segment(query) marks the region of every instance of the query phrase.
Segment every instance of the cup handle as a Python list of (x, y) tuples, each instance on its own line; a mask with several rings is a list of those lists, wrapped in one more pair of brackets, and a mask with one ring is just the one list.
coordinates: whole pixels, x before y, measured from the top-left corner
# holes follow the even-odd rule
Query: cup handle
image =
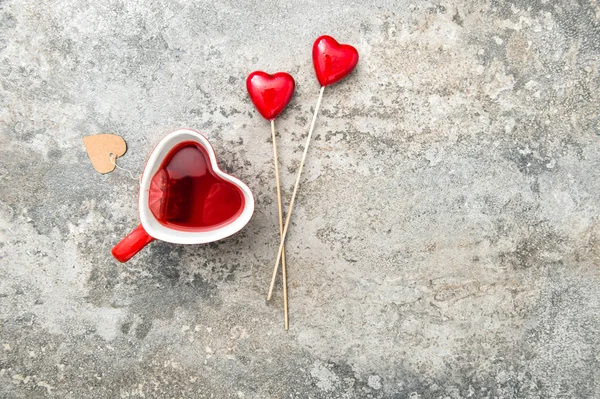
[(144, 229), (141, 224), (112, 248), (111, 254), (119, 261), (123, 263), (126, 262), (136, 254), (148, 244), (154, 240)]

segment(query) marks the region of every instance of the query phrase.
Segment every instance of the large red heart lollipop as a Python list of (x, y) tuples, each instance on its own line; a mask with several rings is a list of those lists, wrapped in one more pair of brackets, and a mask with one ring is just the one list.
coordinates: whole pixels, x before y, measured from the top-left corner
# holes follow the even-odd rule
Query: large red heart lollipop
[(294, 207), (294, 203), (298, 189), (311, 138), (313, 134), (318, 113), (325, 87), (334, 83), (342, 79), (352, 71), (358, 62), (358, 52), (354, 47), (344, 44), (340, 44), (330, 36), (325, 35), (318, 37), (314, 44), (312, 53), (314, 66), (317, 78), (321, 85), (319, 96), (316, 105), (298, 170), (296, 180), (289, 205), (285, 223), (280, 235), (281, 239), (269, 290), (267, 301), (271, 298), (280, 261), (284, 271), (282, 256), (284, 249), (285, 239)]
[(330, 36), (325, 35), (318, 38), (313, 45), (313, 62), (317, 78), (321, 86), (328, 86), (342, 79), (352, 71), (358, 62), (358, 52), (353, 46), (345, 44), (339, 44), (335, 39)]
[(253, 103), (262, 116), (268, 120), (273, 120), (282, 112), (291, 99), (295, 88), (295, 82), (291, 75), (282, 71), (271, 75), (261, 71), (254, 71), (248, 77), (246, 83), (248, 92)]

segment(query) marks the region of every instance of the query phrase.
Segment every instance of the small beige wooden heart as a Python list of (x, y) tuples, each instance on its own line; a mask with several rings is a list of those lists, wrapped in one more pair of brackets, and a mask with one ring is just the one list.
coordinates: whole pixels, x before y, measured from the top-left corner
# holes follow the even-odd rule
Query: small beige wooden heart
[[(100, 134), (96, 135), (83, 137), (84, 144), (86, 148), (89, 157), (93, 166), (98, 172), (103, 174), (111, 172), (115, 169), (115, 162), (117, 158), (125, 154), (126, 150), (126, 144), (123, 138), (119, 136), (111, 134)], [(112, 163), (111, 160), (111, 154), (113, 154)]]

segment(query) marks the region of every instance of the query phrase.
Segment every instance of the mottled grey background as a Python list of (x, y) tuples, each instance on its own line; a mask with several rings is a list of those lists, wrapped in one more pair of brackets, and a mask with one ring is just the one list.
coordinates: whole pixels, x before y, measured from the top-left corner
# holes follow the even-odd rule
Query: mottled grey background
[[(0, 1), (0, 398), (139, 398), (600, 398), (600, 1), (561, 1), (281, 1), (55, 1), (5, 0)], [(246, 181), (256, 194), (256, 212), (248, 227), (230, 239), (204, 246), (180, 246), (156, 242), (127, 264), (119, 264), (110, 257), (110, 248), (137, 224), (137, 184), (121, 171), (102, 176), (93, 170), (80, 139), (87, 134), (114, 133), (125, 137), (130, 150), (118, 163), (139, 175), (149, 152), (162, 136), (182, 126), (200, 130), (213, 142), (224, 169)], [(264, 302), (278, 237), (269, 126), (252, 107), (245, 90), (244, 79), (251, 70), (288, 71), (297, 79), (297, 93), (278, 121), (284, 190), (289, 196), (319, 88), (312, 69), (311, 46), (316, 37), (326, 33), (357, 47), (362, 57), (353, 75), (326, 90), (288, 244), (291, 330), (283, 332), (281, 286), (272, 303)]]

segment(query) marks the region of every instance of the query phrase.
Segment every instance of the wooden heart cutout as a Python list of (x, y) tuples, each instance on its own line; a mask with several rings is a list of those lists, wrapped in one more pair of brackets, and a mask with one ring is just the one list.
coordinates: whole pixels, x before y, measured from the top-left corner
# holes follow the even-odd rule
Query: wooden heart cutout
[[(125, 154), (126, 150), (126, 144), (123, 138), (119, 136), (111, 134), (99, 134), (97, 135), (83, 137), (83, 141), (87, 152), (91, 162), (96, 171), (103, 174), (111, 172), (115, 169), (115, 162), (117, 158)], [(111, 163), (111, 154), (113, 154), (113, 158)]]

